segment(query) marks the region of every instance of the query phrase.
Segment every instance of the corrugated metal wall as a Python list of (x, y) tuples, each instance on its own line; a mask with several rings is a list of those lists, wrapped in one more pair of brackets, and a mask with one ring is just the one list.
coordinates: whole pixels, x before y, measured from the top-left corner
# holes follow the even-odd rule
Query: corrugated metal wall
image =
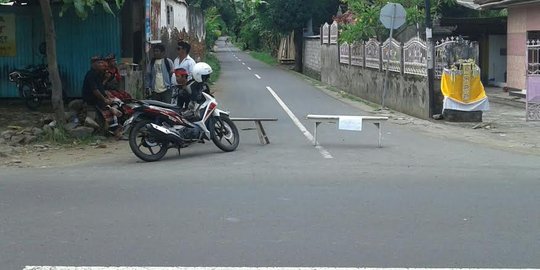
[(32, 15), (27, 9), (13, 8), (9, 9), (5, 7), (0, 7), (0, 13), (5, 14), (16, 14), (16, 45), (17, 55), (14, 57), (8, 57), (0, 56), (0, 97), (10, 97), (17, 96), (18, 92), (14, 84), (9, 82), (8, 75), (14, 68), (21, 68), (33, 63), (34, 63), (32, 31)]
[(114, 17), (96, 7), (96, 13), (90, 15), (85, 21), (81, 21), (76, 15), (72, 13), (57, 20), (56, 24), (58, 33), (57, 52), (60, 72), (65, 89), (69, 96), (81, 96), (81, 90), (84, 77), (90, 66), (89, 61), (91, 57), (98, 54), (103, 55), (103, 54), (116, 53), (118, 60), (120, 57), (121, 39), (119, 14)]
[[(99, 9), (89, 15), (87, 19), (83, 21), (72, 11), (67, 13), (62, 17), (58, 17), (58, 10), (54, 10), (57, 35), (57, 55), (60, 74), (65, 92), (71, 97), (80, 97), (83, 80), (86, 73), (89, 69), (89, 60), (93, 55), (114, 53), (120, 58), (121, 31), (119, 15), (112, 16)], [(8, 71), (18, 67), (23, 67), (30, 64), (40, 64), (44, 60), (39, 53), (39, 44), (44, 40), (43, 25), (39, 7), (14, 8), (10, 7), (1, 7), (0, 13), (15, 13), (17, 17), (17, 57), (0, 57), (0, 97), (14, 97), (18, 95), (17, 91), (7, 78)]]

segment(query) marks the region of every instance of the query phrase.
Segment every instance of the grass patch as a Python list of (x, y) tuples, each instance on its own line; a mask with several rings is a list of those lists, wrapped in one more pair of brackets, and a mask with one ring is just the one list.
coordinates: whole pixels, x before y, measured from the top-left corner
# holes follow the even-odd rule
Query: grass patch
[(89, 136), (82, 138), (76, 138), (71, 135), (66, 129), (62, 128), (55, 128), (53, 129), (49, 129), (44, 131), (44, 132), (38, 139), (39, 142), (43, 142), (66, 146), (82, 146), (87, 145), (94, 144), (101, 141), (106, 138), (103, 136), (93, 134)]
[(40, 141), (53, 143), (60, 144), (71, 144), (73, 140), (72, 136), (63, 128), (55, 128), (53, 129), (48, 129), (44, 131), (43, 135), (39, 138), (41, 140)]
[(254, 58), (260, 61), (270, 65), (277, 65), (278, 63), (277, 59), (271, 56), (271, 54), (266, 52), (260, 52), (252, 51), (248, 53)]
[(218, 80), (221, 74), (221, 66), (219, 61), (215, 55), (216, 54), (211, 53), (207, 53), (204, 60), (206, 63), (210, 65), (213, 71), (211, 76), (210, 77), (210, 83), (213, 84)]

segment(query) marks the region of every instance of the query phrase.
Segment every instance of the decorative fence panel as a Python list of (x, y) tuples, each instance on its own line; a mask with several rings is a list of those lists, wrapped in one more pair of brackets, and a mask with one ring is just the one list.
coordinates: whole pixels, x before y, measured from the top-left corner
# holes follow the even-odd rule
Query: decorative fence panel
[(540, 75), (540, 40), (528, 40), (527, 43), (527, 73), (530, 74)]
[(397, 40), (388, 38), (383, 44), (382, 47), (382, 69), (397, 72), (401, 72), (402, 52), (402, 48), (401, 44)]
[(381, 69), (381, 48), (380, 44), (377, 40), (373, 39), (369, 39), (365, 44), (365, 66), (370, 68)]
[(335, 20), (330, 27), (330, 44), (337, 44), (338, 42), (338, 24)]
[(350, 65), (351, 59), (351, 52), (350, 54), (351, 48), (349, 44), (345, 42), (346, 43), (341, 44), (339, 50), (339, 55), (340, 63)]
[(462, 37), (449, 37), (437, 42), (435, 48), (435, 78), (441, 78), (443, 69), (449, 67), (460, 59), (474, 59), (476, 64), (478, 65), (479, 57), (479, 48), (478, 43), (463, 39)]
[(540, 121), (540, 40), (528, 40), (527, 43), (527, 78), (526, 101), (526, 121)]
[(360, 42), (354, 42), (351, 46), (351, 65), (356, 66), (364, 67), (364, 44), (361, 40)]
[(321, 40), (322, 44), (328, 44), (330, 43), (329, 41), (330, 31), (330, 27), (327, 22), (321, 28)]
[[(367, 41), (358, 41), (351, 43), (338, 43), (338, 34), (339, 26), (337, 22), (333, 22), (330, 26), (327, 22), (321, 26), (321, 42), (322, 44), (339, 44), (339, 63), (349, 65), (390, 71), (419, 76), (427, 76), (427, 66), (428, 44), (423, 40), (418, 37), (414, 37), (403, 44), (395, 39), (388, 39), (382, 43), (377, 40), (372, 38)], [(436, 43), (435, 50), (435, 77), (440, 79), (443, 69), (450, 66), (460, 59), (474, 59), (478, 64), (479, 53), (478, 43), (466, 40), (460, 37), (449, 37)], [(540, 40), (527, 42), (530, 46), (529, 53), (529, 69), (531, 74), (536, 74), (540, 75)]]
[(406, 42), (403, 48), (404, 56), (403, 54), (404, 64), (404, 73), (407, 74), (418, 75), (423, 76), (427, 76), (427, 46), (426, 42), (417, 37), (415, 37), (410, 40)]

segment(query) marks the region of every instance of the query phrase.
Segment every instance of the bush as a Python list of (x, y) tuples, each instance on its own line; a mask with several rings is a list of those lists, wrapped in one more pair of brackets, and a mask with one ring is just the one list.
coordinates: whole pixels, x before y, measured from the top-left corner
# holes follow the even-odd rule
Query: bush
[(210, 77), (210, 83), (213, 84), (219, 79), (221, 71), (221, 68), (220, 63), (215, 54), (211, 53), (207, 53), (205, 57), (204, 61), (212, 67), (213, 72), (211, 76)]

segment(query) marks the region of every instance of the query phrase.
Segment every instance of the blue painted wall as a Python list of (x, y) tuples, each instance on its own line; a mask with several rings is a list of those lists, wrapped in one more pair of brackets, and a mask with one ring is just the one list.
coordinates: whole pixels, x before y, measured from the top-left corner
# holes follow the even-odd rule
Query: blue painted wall
[[(89, 60), (93, 55), (115, 53), (119, 59), (121, 44), (120, 15), (113, 16), (104, 12), (97, 7), (95, 12), (90, 14), (86, 20), (82, 20), (72, 11), (67, 12), (63, 17), (59, 17), (58, 8), (54, 11), (57, 36), (57, 53), (60, 76), (66, 93), (71, 97), (80, 97), (84, 77), (89, 68)], [(46, 61), (39, 53), (39, 44), (44, 41), (43, 24), (39, 6), (33, 7), (0, 7), (0, 13), (16, 13), (17, 57), (0, 57), (0, 98), (17, 97), (18, 93), (14, 85), (8, 81), (7, 75), (13, 68), (20, 68), (32, 64), (40, 64)]]

